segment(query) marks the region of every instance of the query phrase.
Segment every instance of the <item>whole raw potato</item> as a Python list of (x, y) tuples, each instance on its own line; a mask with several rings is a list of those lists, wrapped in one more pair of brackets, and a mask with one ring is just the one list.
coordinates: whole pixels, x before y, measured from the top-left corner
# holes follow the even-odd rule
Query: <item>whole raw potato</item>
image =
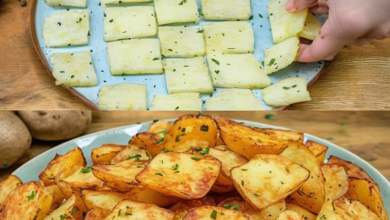
[(72, 138), (81, 135), (85, 130), (90, 123), (92, 119), (92, 115), (91, 111), (85, 110), (86, 111), (78, 110), (64, 110), (58, 111), (18, 111), (19, 116), (24, 122), (27, 126), (31, 133), (33, 138), (40, 140), (49, 141), (53, 141), (64, 140)]
[(31, 135), (28, 129), (21, 119), (12, 111), (0, 111), (0, 169), (6, 168), (12, 165), (30, 148), (32, 139)]

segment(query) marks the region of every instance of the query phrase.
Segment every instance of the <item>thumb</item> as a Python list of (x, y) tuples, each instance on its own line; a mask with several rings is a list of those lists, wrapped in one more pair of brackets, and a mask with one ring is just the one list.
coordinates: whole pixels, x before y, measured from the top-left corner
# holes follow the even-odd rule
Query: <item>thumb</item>
[(302, 62), (314, 62), (322, 60), (329, 60), (333, 59), (336, 54), (348, 43), (348, 40), (339, 36), (336, 30), (332, 28), (330, 22), (327, 21), (323, 26), (319, 35), (315, 39), (311, 45), (301, 45), (298, 54), (297, 61)]
[(316, 0), (312, 1), (298, 0), (288, 0), (285, 7), (286, 11), (291, 12), (297, 12), (303, 10), (303, 9), (312, 7)]

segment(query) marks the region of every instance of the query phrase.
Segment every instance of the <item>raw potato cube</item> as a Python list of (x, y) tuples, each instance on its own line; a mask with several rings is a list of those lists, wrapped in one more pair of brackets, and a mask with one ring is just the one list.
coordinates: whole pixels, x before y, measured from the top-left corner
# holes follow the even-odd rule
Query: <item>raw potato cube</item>
[(163, 56), (168, 57), (188, 57), (203, 56), (205, 53), (205, 44), (201, 28), (197, 27), (189, 26), (165, 26), (159, 27), (158, 32), (158, 36), (160, 40), (161, 44), (161, 52)]
[(98, 84), (97, 76), (93, 65), (92, 60), (91, 53), (86, 51), (81, 52), (67, 53), (56, 53), (51, 55), (50, 59), (53, 66), (53, 75), (56, 79), (56, 85), (63, 85), (71, 87), (74, 86), (94, 86)]
[(104, 41), (112, 41), (131, 38), (151, 37), (156, 36), (157, 32), (157, 25), (153, 6), (136, 6), (132, 7), (113, 7), (105, 9), (104, 24)]
[(83, 8), (86, 8), (87, 4), (87, 0), (45, 0), (45, 3), (50, 6), (63, 6)]
[(266, 104), (270, 106), (276, 107), (285, 106), (296, 103), (300, 102), (309, 101), (311, 100), (309, 92), (307, 90), (307, 82), (305, 78), (301, 77), (295, 77), (291, 78), (287, 78), (280, 81), (262, 90), (262, 97)]
[(163, 69), (161, 60), (160, 45), (158, 39), (136, 39), (132, 40), (118, 41), (107, 43), (107, 50), (111, 73), (112, 75), (133, 74), (156, 74), (163, 73)]
[(199, 96), (201, 94), (197, 93), (176, 93), (178, 94), (164, 95), (154, 95), (153, 98), (151, 105), (150, 110), (187, 110), (200, 111), (202, 108), (201, 104), (201, 100)]
[(206, 43), (206, 50), (208, 53), (216, 51), (222, 53), (254, 53), (254, 34), (253, 29), (250, 23), (246, 22), (219, 22), (217, 23), (211, 23), (203, 26), (204, 32), (204, 36)]
[(298, 37), (292, 37), (267, 49), (265, 52), (264, 62), (266, 74), (270, 74), (284, 68), (288, 66), (296, 60), (297, 55), (299, 48), (299, 41)]
[(213, 93), (213, 88), (206, 64), (203, 57), (195, 57), (197, 58), (177, 59), (164, 59), (164, 66), (166, 78), (167, 88), (169, 94), (178, 93), (192, 92), (203, 93)]
[(257, 209), (262, 209), (279, 201), (285, 198), (292, 193), (302, 184), (306, 181), (309, 176), (309, 171), (298, 164), (282, 156), (277, 155), (257, 154), (247, 163), (232, 169), (231, 171), (233, 182), (239, 192), (247, 202)]
[(299, 12), (294, 13), (290, 13), (285, 10), (285, 6), (288, 0), (271, 0), (268, 5), (268, 14), (271, 26), (271, 29), (274, 43), (278, 43), (287, 39), (291, 37), (296, 36), (303, 30), (308, 11), (309, 10), (305, 9)]
[(90, 31), (89, 22), (89, 11), (66, 11), (64, 12), (57, 13), (45, 18), (43, 24), (43, 36), (44, 42), (47, 47), (58, 47), (69, 46), (84, 45), (88, 44), (89, 40)]
[(200, 20), (199, 15), (198, 8), (196, 0), (154, 0), (155, 8), (157, 16), (158, 24), (161, 25), (179, 23), (199, 23)]
[(203, 15), (206, 20), (248, 20), (252, 16), (250, 0), (201, 0), (202, 9)]
[(316, 16), (311, 13), (308, 13), (307, 16), (305, 23), (304, 28), (299, 34), (299, 36), (306, 39), (313, 40), (319, 35), (322, 24)]
[(101, 86), (98, 96), (98, 104), (100, 108), (110, 110), (147, 110), (147, 97), (146, 86), (144, 85), (125, 83), (126, 84), (121, 84), (110, 86)]
[(168, 152), (170, 153), (160, 153), (149, 163), (147, 167), (136, 176), (136, 180), (146, 187), (148, 188), (168, 195), (175, 196), (185, 199), (196, 199), (204, 197), (210, 190), (220, 173), (221, 165), (220, 161), (210, 156), (203, 156), (199, 154)]
[(221, 89), (220, 93), (216, 94), (211, 98), (206, 101), (206, 110), (230, 110), (234, 111), (239, 110), (263, 110), (264, 108), (262, 102), (255, 97), (253, 93), (250, 89)]
[(126, 5), (140, 3), (149, 3), (154, 1), (152, 0), (101, 0), (101, 5), (102, 3), (103, 7), (106, 5)]
[(224, 54), (214, 53), (207, 56), (209, 68), (212, 76), (213, 84), (215, 87), (230, 88), (243, 88), (245, 89), (262, 88), (269, 86), (271, 82), (269, 78), (262, 69), (260, 61), (252, 54)]
[(153, 204), (143, 203), (133, 201), (129, 200), (123, 200), (119, 202), (104, 220), (113, 220), (111, 219), (119, 220), (136, 219), (134, 220), (147, 219), (172, 220), (174, 213), (169, 210), (161, 208)]

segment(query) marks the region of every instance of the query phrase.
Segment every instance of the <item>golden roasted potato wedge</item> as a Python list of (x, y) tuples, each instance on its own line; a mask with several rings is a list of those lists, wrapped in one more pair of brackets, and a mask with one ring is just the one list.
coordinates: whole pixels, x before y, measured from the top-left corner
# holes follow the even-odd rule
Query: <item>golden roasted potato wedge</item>
[(183, 219), (184, 220), (197, 220), (206, 219), (227, 220), (232, 220), (230, 219), (239, 220), (250, 220), (250, 217), (247, 215), (235, 210), (222, 208), (223, 207), (207, 206), (202, 206), (191, 209), (188, 212)]
[(274, 129), (270, 128), (254, 128), (254, 130), (259, 131), (259, 132), (268, 134), (269, 136), (280, 140), (292, 142), (296, 142), (303, 143), (304, 139), (304, 134), (301, 132), (294, 131), (290, 130)]
[(328, 149), (328, 147), (324, 145), (318, 143), (310, 140), (307, 140), (305, 144), (308, 149), (315, 155), (317, 159), (321, 166), (322, 165), (323, 165), (325, 160)]
[(201, 199), (187, 200), (181, 200), (169, 208), (173, 213), (174, 211), (174, 216), (173, 220), (182, 220), (186, 214), (187, 214), (190, 209), (201, 206), (214, 206), (215, 204), (214, 200), (210, 197), (206, 197), (208, 196), (205, 197)]
[(343, 209), (346, 214), (354, 219), (358, 220), (363, 219), (376, 220), (380, 220), (378, 216), (373, 212), (368, 209), (365, 205), (356, 200), (351, 200), (343, 197), (336, 200), (334, 200), (334, 205), (339, 208)]
[(231, 179), (231, 174), (230, 170), (234, 167), (242, 165), (248, 162), (246, 158), (227, 149), (227, 147), (222, 145), (223, 146), (218, 146), (214, 148), (207, 148), (201, 152), (207, 153), (220, 161), (221, 161), (221, 165), (222, 165), (220, 174), (219, 174), (218, 178), (213, 186), (212, 191), (217, 192), (227, 192), (231, 191), (235, 188)]
[(308, 178), (310, 173), (307, 169), (296, 163), (280, 155), (258, 154), (247, 163), (241, 166), (233, 168), (231, 172), (232, 174), (233, 183), (244, 199), (253, 207), (257, 209), (262, 209), (283, 199), (298, 189)]
[(358, 165), (348, 161), (342, 159), (333, 155), (328, 158), (328, 164), (332, 164), (336, 163), (337, 164), (341, 164), (345, 167), (349, 178), (361, 179), (365, 179), (369, 181), (371, 183), (375, 183), (375, 181), (360, 167)]
[(156, 134), (147, 132), (143, 132), (137, 134), (132, 137), (129, 143), (129, 145), (139, 146), (137, 147), (143, 148), (148, 152), (146, 153), (150, 153), (151, 157), (153, 157), (164, 150), (164, 146), (162, 143), (164, 139), (165, 134), (161, 133), (162, 134)]
[(138, 185), (129, 192), (125, 194), (127, 199), (134, 201), (143, 202), (158, 205), (156, 206), (165, 207), (171, 205), (179, 201), (181, 199), (180, 198), (173, 196), (167, 195), (145, 187), (141, 185)]
[(7, 196), (3, 203), (1, 208), (0, 219), (5, 220), (42, 220), (45, 216), (49, 214), (51, 210), (52, 196), (37, 182), (28, 182), (14, 189), (12, 193)]
[[(161, 120), (154, 122), (153, 123), (149, 125), (147, 133), (160, 134), (163, 138), (165, 135), (166, 133), (169, 129), (171, 125), (171, 123), (167, 121), (159, 121)], [(161, 134), (165, 134), (163, 135), (161, 135)]]
[(228, 199), (227, 199), (219, 204), (218, 205), (219, 207), (223, 207), (226, 209), (231, 209), (242, 212), (251, 217), (252, 220), (275, 220), (280, 214), (282, 212), (286, 209), (286, 205), (284, 201), (285, 200), (282, 200), (265, 208), (260, 211), (257, 209), (253, 208), (250, 204), (246, 202), (242, 199), (238, 197), (233, 197)]
[(51, 194), (52, 198), (53, 198), (51, 208), (51, 210), (54, 210), (59, 207), (62, 202), (63, 202), (65, 198), (64, 195), (59, 188), (58, 185), (50, 185), (48, 186), (44, 186), (44, 187), (49, 194)]
[(319, 163), (314, 155), (304, 144), (294, 143), (290, 142), (287, 147), (280, 155), (285, 157), (304, 167), (310, 171), (310, 176), (305, 183), (300, 186), (297, 191), (290, 195), (299, 204), (304, 208), (312, 212), (317, 213), (319, 212), (325, 200), (324, 178), (322, 174), (321, 167)]
[(128, 192), (132, 190), (138, 183), (135, 178), (138, 173), (143, 170), (146, 166), (145, 162), (141, 161), (126, 160), (115, 164), (101, 164), (93, 165), (92, 168), (93, 174), (99, 179), (105, 182), (108, 187), (115, 189), (121, 192)]
[(83, 215), (82, 211), (79, 210), (79, 206), (78, 208), (76, 202), (76, 197), (73, 195), (67, 200), (58, 208), (45, 217), (44, 220), (61, 220), (68, 219), (81, 220), (83, 219)]
[(353, 220), (353, 218), (347, 215), (347, 213), (342, 209), (336, 206), (335, 205), (333, 201), (329, 200), (325, 202), (320, 211), (318, 214), (317, 219), (320, 220), (324, 219), (339, 220)]
[(96, 207), (94, 208), (89, 211), (88, 212), (85, 217), (84, 220), (100, 220), (105, 218), (108, 213), (108, 212), (106, 213), (103, 209)]
[(126, 148), (126, 145), (112, 144), (103, 144), (102, 146), (92, 149), (91, 156), (92, 161), (94, 164), (103, 163), (110, 163), (113, 158), (121, 151)]
[(317, 216), (309, 211), (303, 208), (298, 205), (291, 203), (286, 203), (286, 210), (292, 210), (302, 214), (303, 215), (303, 219), (308, 220), (316, 220)]
[(278, 154), (282, 151), (287, 147), (287, 142), (282, 140), (275, 139), (267, 133), (261, 132), (257, 130), (225, 118), (220, 117), (217, 121), (221, 138), (225, 143), (229, 149), (236, 153), (244, 156), (248, 159), (252, 158), (257, 154)]
[(108, 214), (115, 206), (118, 202), (126, 198), (125, 194), (118, 192), (105, 190), (103, 191), (87, 190), (83, 190), (81, 194), (82, 199), (89, 210), (97, 209), (102, 209), (104, 213)]
[(1, 213), (1, 208), (6, 198), (11, 192), (17, 188), (22, 185), (22, 183), (20, 179), (17, 176), (11, 175), (1, 181), (0, 184), (0, 211)]
[(155, 190), (164, 194), (170, 195), (186, 199), (195, 199), (204, 197), (210, 190), (220, 173), (221, 165), (220, 161), (210, 156), (203, 156), (198, 154), (182, 153), (171, 152), (167, 153), (160, 153), (149, 163), (147, 167), (138, 174), (135, 179), (148, 188)]
[(115, 164), (119, 163), (123, 161), (146, 161), (151, 159), (151, 156), (144, 148), (133, 145), (128, 145), (127, 147), (120, 152), (111, 160), (111, 164)]
[(43, 170), (39, 176), (39, 177), (44, 184), (45, 185), (50, 185), (55, 184), (55, 179), (57, 175), (61, 175), (63, 179), (64, 178), (68, 176), (72, 173), (72, 167), (82, 167), (86, 166), (86, 161), (82, 151), (79, 147), (77, 147), (63, 155), (56, 155), (53, 160), (50, 161), (47, 167)]
[(174, 214), (169, 210), (161, 208), (153, 204), (144, 203), (127, 200), (122, 200), (117, 204), (104, 220), (113, 220), (111, 219), (119, 220), (124, 219), (122, 220), (129, 219), (149, 219), (170, 220), (173, 218)]
[(345, 195), (349, 188), (348, 176), (343, 166), (339, 164), (325, 164), (321, 166), (321, 168), (322, 172), (325, 179), (325, 192), (326, 200), (335, 200)]
[(203, 142), (207, 142), (208, 147), (215, 147), (217, 139), (218, 131), (217, 126), (215, 122), (210, 116), (196, 115), (184, 115), (175, 121), (173, 125), (169, 128), (168, 132), (165, 136), (164, 140), (164, 144), (165, 150), (176, 152), (185, 152), (191, 149), (196, 147)]
[(305, 220), (303, 214), (300, 213), (293, 210), (288, 210), (284, 211), (278, 216), (276, 220)]

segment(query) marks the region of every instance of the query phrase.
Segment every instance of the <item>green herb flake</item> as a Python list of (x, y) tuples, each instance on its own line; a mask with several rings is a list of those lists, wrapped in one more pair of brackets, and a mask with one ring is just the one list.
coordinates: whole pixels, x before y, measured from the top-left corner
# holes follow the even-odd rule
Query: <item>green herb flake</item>
[(209, 154), (209, 149), (211, 148), (207, 147), (204, 149), (205, 150), (198, 152), (203, 155)]
[(176, 165), (171, 168), (176, 171), (179, 169), (179, 165), (178, 164), (174, 164)]
[(215, 70), (215, 73), (218, 74), (221, 72), (219, 70)]
[(35, 191), (32, 191), (29, 197), (28, 196), (28, 201), (30, 201), (34, 198), (36, 194)]
[(152, 157), (149, 152), (146, 151), (146, 154), (149, 159), (152, 159)]
[(266, 114), (264, 117), (265, 119), (272, 120), (276, 118), (275, 115), (271, 114)]
[(74, 78), (74, 75), (71, 75), (71, 78)]
[(67, 216), (66, 212), (65, 214), (61, 215), (60, 216), (60, 220), (64, 220)]
[(249, 169), (240, 169), (243, 171), (247, 171)]
[(255, 197), (259, 197), (259, 195), (255, 193), (253, 194)]
[(241, 181), (241, 185), (244, 186), (244, 181)]
[(156, 57), (152, 59), (155, 60), (153, 61), (158, 60), (161, 58)]
[(73, 215), (79, 210), (75, 207), (73, 207), (71, 213)]
[(125, 216), (129, 216), (133, 214), (132, 213), (126, 212), (125, 211)]
[(220, 62), (214, 59), (211, 59), (212, 61), (218, 65), (220, 65)]
[(81, 168), (81, 173), (85, 174), (90, 172), (91, 171), (91, 167), (87, 167), (82, 169)]
[(121, 214), (121, 209), (119, 209), (118, 214), (118, 218)]
[(283, 88), (284, 90), (288, 90), (292, 88), (290, 87), (288, 87), (284, 86)]
[(198, 161), (202, 158), (199, 157), (191, 157), (192, 160)]
[(274, 58), (270, 60), (268, 64), (268, 66), (270, 66), (274, 64), (275, 62), (275, 58)]
[(162, 176), (164, 175), (161, 173), (155, 173), (155, 175)]
[(203, 30), (198, 30), (197, 33), (203, 33), (205, 31)]
[(234, 204), (230, 206), (232, 207), (231, 208), (234, 210), (238, 211), (239, 207), (238, 204)]
[(215, 210), (213, 210), (210, 216), (212, 219), (216, 219), (217, 217), (217, 211)]
[(139, 154), (134, 154), (136, 155), (131, 155), (126, 159), (128, 160), (136, 158), (137, 160), (141, 160), (140, 159), (142, 156)]
[(111, 23), (115, 20), (113, 19), (109, 20), (109, 22)]
[(260, 18), (264, 18), (263, 17), (260, 13), (259, 16)]
[(210, 127), (206, 125), (202, 125), (200, 128), (201, 131), (208, 132), (209, 128)]
[(180, 136), (176, 136), (175, 141), (176, 142), (180, 142)]
[(178, 105), (175, 109), (175, 110), (179, 110), (179, 106)]

